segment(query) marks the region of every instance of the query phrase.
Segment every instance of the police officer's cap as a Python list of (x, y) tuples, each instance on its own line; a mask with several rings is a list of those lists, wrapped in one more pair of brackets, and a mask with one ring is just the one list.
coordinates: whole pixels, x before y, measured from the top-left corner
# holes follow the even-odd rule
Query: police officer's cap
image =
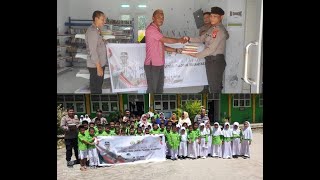
[(215, 14), (224, 15), (224, 11), (219, 7), (212, 7), (211, 10), (211, 14)]

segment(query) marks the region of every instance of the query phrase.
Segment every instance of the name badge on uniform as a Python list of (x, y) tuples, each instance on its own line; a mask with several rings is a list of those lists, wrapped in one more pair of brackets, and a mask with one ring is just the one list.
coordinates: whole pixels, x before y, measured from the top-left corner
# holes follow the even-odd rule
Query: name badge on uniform
[(215, 38), (216, 38), (217, 34), (219, 30), (214, 30), (212, 33), (212, 37)]

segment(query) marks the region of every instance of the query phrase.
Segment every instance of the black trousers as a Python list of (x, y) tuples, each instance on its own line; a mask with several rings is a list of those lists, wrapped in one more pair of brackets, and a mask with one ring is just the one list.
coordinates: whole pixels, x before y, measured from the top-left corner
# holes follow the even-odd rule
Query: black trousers
[(226, 64), (225, 57), (223, 54), (219, 54), (215, 56), (208, 56), (204, 58), (206, 59), (205, 64), (207, 77), (210, 90), (211, 93), (221, 93), (223, 86), (222, 79), (223, 81), (223, 74), (225, 70)]
[(101, 77), (97, 75), (97, 68), (89, 68), (88, 66), (88, 68), (90, 75), (90, 93), (93, 94), (102, 94), (102, 86), (104, 78), (104, 75), (105, 67), (106, 66), (102, 67), (103, 71), (103, 76), (101, 76)]
[(66, 151), (66, 160), (69, 161), (71, 160), (72, 154), (72, 149), (74, 149), (74, 151), (77, 161), (78, 159), (78, 138), (74, 138), (72, 139), (65, 139)]
[(163, 93), (164, 79), (164, 66), (160, 66), (144, 65), (145, 72), (146, 74), (147, 82), (148, 86), (147, 93)]

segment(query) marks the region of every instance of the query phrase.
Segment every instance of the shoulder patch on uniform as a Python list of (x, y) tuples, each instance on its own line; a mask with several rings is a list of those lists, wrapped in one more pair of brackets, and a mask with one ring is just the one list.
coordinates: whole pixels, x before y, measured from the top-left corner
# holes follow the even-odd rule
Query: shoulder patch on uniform
[(215, 38), (216, 38), (217, 34), (219, 30), (220, 29), (214, 29), (212, 32), (212, 37)]

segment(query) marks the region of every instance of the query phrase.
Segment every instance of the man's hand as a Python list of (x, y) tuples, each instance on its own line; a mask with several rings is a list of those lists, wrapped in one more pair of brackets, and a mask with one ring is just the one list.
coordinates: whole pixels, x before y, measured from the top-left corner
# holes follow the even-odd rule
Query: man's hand
[(98, 66), (97, 67), (97, 75), (101, 77), (102, 75), (103, 77), (103, 69), (100, 65)]
[(179, 43), (180, 43), (184, 44), (188, 42), (188, 40), (186, 38), (182, 37), (179, 39)]
[(185, 53), (188, 55), (194, 57), (196, 57), (196, 54), (194, 53)]
[(186, 40), (184, 41), (188, 41), (186, 42), (190, 41), (190, 37), (186, 36), (182, 37)]
[(177, 48), (176, 51), (177, 53), (181, 54), (183, 50), (182, 48)]

